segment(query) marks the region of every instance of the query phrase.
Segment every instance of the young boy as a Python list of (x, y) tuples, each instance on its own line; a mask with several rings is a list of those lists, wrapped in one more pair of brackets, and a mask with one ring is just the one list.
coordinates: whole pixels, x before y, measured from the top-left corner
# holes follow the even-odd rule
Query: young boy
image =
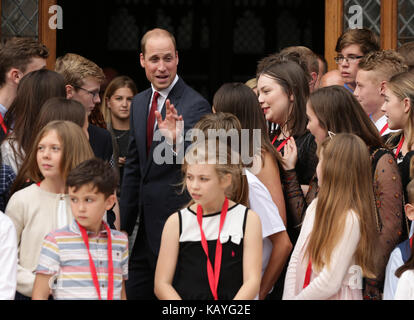
[(354, 94), (367, 114), (375, 124), (381, 136), (383, 136), (391, 132), (388, 128), (387, 119), (381, 108), (385, 101), (383, 93), (385, 84), (393, 76), (399, 73), (407, 71), (408, 68), (404, 61), (404, 58), (394, 50), (384, 50), (380, 51), (371, 52), (360, 60), (356, 77), (356, 87)]
[[(396, 291), (399, 278), (397, 278), (395, 274), (396, 270), (404, 264), (410, 257), (411, 253), (411, 249), (413, 238), (413, 233), (411, 230), (410, 234), (410, 238), (401, 243), (392, 251), (387, 265), (385, 274), (384, 291), (383, 300), (394, 300), (395, 293)], [(407, 186), (408, 202), (404, 207), (406, 216), (410, 221), (414, 221), (414, 180), (411, 180)]]
[(379, 38), (375, 33), (368, 29), (349, 29), (338, 38), (335, 50), (339, 54), (335, 59), (344, 82), (347, 89), (353, 92), (356, 86), (356, 76), (358, 69), (358, 63), (361, 58), (371, 52), (380, 50), (380, 43)]
[(100, 159), (95, 158), (83, 162), (69, 174), (66, 183), (71, 202), (71, 207), (74, 219), (72, 224), (62, 229), (52, 232), (45, 237), (37, 269), (32, 299), (48, 299), (50, 291), (53, 295), (54, 299), (79, 300), (99, 299), (112, 300), (126, 299), (124, 282), (128, 276), (128, 239), (123, 233), (110, 229), (103, 219), (105, 212), (113, 206), (116, 198), (115, 192), (118, 181), (118, 177), (115, 171), (107, 163)]

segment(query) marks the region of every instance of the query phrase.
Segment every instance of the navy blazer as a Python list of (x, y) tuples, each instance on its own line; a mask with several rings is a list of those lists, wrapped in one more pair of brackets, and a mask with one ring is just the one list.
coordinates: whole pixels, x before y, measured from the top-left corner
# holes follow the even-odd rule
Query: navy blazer
[[(125, 163), (120, 202), (121, 220), (121, 229), (131, 235), (139, 215), (144, 218), (146, 237), (152, 252), (158, 255), (163, 227), (168, 217), (189, 202), (190, 198), (187, 193), (180, 194), (181, 187), (179, 185), (182, 180), (181, 165), (176, 163), (172, 164), (156, 164), (153, 159), (154, 149), (162, 142), (153, 140), (148, 158), (146, 148), (146, 128), (152, 89), (150, 88), (135, 96), (131, 104), (130, 125), (130, 137), (127, 158)], [(211, 112), (211, 106), (201, 95), (187, 85), (180, 77), (167, 97), (175, 107), (179, 115), (183, 115), (184, 125), (184, 136), (200, 119), (204, 115)], [(166, 112), (164, 104), (161, 114), (164, 120)]]

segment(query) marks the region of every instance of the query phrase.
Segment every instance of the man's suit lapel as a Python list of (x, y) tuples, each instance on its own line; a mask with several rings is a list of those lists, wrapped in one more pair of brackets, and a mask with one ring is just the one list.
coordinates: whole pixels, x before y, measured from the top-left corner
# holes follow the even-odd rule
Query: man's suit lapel
[[(185, 86), (185, 85), (184, 81), (180, 78), (179, 79), (175, 85), (172, 89), (167, 97), (177, 110), (178, 114), (182, 114), (182, 112), (180, 104), (180, 99), (184, 90)], [(153, 141), (149, 153), (149, 161), (146, 162), (146, 165), (144, 173), (146, 175), (150, 167), (153, 162), (153, 152), (157, 145), (161, 143), (164, 139), (160, 140), (162, 141)], [(165, 119), (166, 115), (166, 111), (165, 102), (164, 104), (161, 111), (162, 119)], [(155, 130), (158, 130), (158, 123), (155, 128)], [(146, 133), (145, 131), (145, 135), (146, 137)], [(146, 124), (145, 127), (146, 129)]]
[(139, 141), (139, 142), (137, 146), (140, 157), (140, 159), (139, 159), (141, 163), (146, 163), (147, 159), (146, 148), (146, 138), (147, 134), (146, 132), (148, 115), (149, 111), (148, 108), (150, 103), (150, 99), (152, 94), (152, 90), (148, 89), (143, 98), (142, 108), (137, 120), (138, 124), (136, 127), (137, 128), (137, 135), (139, 138), (135, 141)]

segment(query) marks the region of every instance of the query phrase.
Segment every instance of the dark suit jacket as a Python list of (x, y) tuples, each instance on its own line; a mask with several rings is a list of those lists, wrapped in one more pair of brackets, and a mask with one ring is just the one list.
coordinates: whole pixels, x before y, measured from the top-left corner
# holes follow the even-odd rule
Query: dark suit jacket
[[(163, 227), (168, 217), (186, 204), (190, 199), (188, 194), (179, 194), (180, 187), (176, 185), (182, 181), (181, 166), (174, 161), (174, 164), (156, 164), (153, 159), (154, 149), (163, 141), (153, 141), (148, 158), (146, 148), (146, 128), (152, 89), (150, 88), (135, 96), (132, 102), (130, 120), (131, 121), (129, 146), (121, 191), (120, 207), (121, 211), (121, 229), (132, 234), (139, 213), (144, 219), (146, 237), (153, 254), (158, 255)], [(209, 104), (201, 95), (185, 84), (180, 77), (168, 97), (184, 120), (184, 134), (195, 125), (203, 115), (212, 112)], [(161, 114), (164, 120), (166, 112), (164, 104)]]
[(89, 140), (90, 144), (95, 156), (109, 162), (111, 160), (113, 152), (112, 139), (111, 135), (109, 131), (91, 124), (89, 124), (88, 128)]

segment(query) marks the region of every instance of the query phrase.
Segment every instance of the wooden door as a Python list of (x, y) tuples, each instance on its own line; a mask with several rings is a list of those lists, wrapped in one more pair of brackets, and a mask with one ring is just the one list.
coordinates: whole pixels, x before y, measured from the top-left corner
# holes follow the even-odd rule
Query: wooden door
[(56, 29), (48, 23), (49, 22), (54, 13), (48, 13), (52, 6), (56, 5), (56, 0), (27, 0), (23, 1), (11, 0), (0, 0), (1, 22), (1, 38), (6, 39), (12, 37), (28, 37), (37, 39), (49, 48), (50, 55), (47, 62), (47, 67), (53, 70), (56, 57)]

